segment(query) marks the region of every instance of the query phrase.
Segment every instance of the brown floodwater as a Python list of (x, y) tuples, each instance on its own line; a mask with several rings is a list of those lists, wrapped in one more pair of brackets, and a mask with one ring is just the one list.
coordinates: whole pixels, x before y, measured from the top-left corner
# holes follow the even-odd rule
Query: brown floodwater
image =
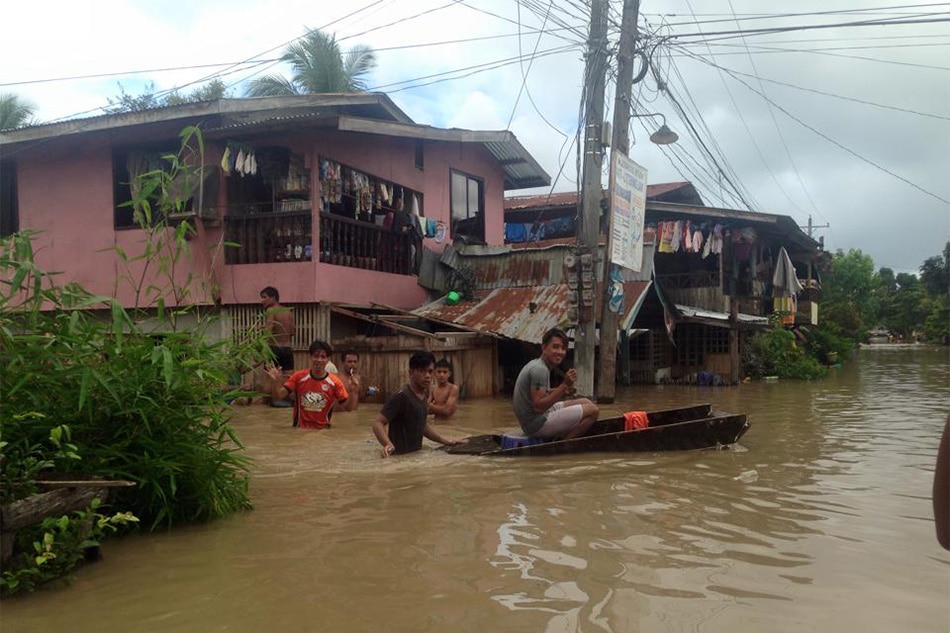
[[(936, 446), (950, 407), (950, 361), (947, 348), (885, 346), (861, 350), (857, 359), (820, 382), (758, 382), (737, 387), (639, 386), (623, 390), (604, 414), (710, 401), (720, 410), (748, 413), (752, 425), (737, 450), (507, 459), (454, 455), (432, 450), (382, 461), (369, 427), (379, 405), (337, 415), (332, 431), (311, 432), (291, 430), (288, 410), (257, 406), (235, 408), (234, 424), (255, 461), (251, 491), (255, 510), (212, 523), (106, 542), (103, 561), (79, 569), (73, 584), (3, 601), (0, 613), (3, 633), (31, 631), (293, 632), (422, 631), (476, 632), (883, 631), (946, 632), (950, 627), (950, 556), (935, 540), (930, 497)], [(463, 436), (512, 427), (507, 400), (464, 401), (454, 421), (439, 426), (446, 435)]]

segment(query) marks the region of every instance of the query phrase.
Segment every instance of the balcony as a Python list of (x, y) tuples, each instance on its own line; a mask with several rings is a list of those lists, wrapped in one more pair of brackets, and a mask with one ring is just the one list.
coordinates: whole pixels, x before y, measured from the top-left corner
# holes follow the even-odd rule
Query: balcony
[(414, 275), (412, 238), (407, 235), (397, 235), (384, 227), (324, 212), (319, 214), (319, 250), (313, 251), (312, 211), (258, 213), (228, 213), (225, 218), (225, 240), (241, 246), (226, 249), (225, 263), (234, 265), (310, 261), (316, 256), (322, 263), (407, 275)]

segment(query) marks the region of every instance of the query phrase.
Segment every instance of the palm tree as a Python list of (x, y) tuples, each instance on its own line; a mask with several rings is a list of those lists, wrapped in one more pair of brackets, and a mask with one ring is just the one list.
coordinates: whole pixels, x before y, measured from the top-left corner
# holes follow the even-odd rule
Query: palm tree
[(329, 35), (317, 30), (308, 30), (308, 34), (289, 45), (280, 59), (291, 65), (293, 73), (290, 79), (278, 74), (270, 75), (253, 80), (245, 93), (253, 97), (319, 93), (364, 91), (366, 87), (366, 76), (376, 65), (375, 52), (369, 46), (357, 45), (343, 53), (333, 35)]
[(6, 130), (15, 128), (30, 124), (36, 108), (34, 104), (21, 98), (14, 94), (0, 94), (0, 130)]

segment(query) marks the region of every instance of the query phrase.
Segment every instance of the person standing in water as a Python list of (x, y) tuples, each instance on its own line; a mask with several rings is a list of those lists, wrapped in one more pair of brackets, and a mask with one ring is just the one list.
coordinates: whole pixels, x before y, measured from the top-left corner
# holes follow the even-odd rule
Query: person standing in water
[(452, 382), (453, 370), (451, 363), (447, 359), (443, 358), (435, 363), (435, 384), (432, 386), (428, 409), (435, 419), (441, 421), (448, 420), (453, 416), (457, 409), (459, 394), (459, 387)]
[(293, 373), (283, 384), (279, 383), (283, 375), (278, 367), (270, 367), (266, 372), (275, 381), (272, 395), (275, 399), (284, 400), (294, 393), (293, 412), (293, 426), (301, 428), (321, 429), (330, 427), (330, 416), (333, 409), (337, 405), (345, 411), (351, 408), (348, 392), (339, 377), (328, 372), (326, 368), (333, 350), (327, 342), (317, 340), (309, 346), (311, 362), (310, 368)]
[[(292, 346), (292, 339), (295, 332), (295, 320), (292, 310), (281, 305), (278, 290), (270, 285), (260, 291), (260, 298), (264, 311), (264, 320), (263, 329), (274, 357), (275, 364), (282, 371), (282, 377), (274, 384), (279, 384), (294, 372), (294, 359)], [(290, 406), (289, 401), (277, 399), (271, 402), (272, 406)]]
[(388, 398), (373, 426), (374, 435), (382, 447), (382, 458), (421, 450), (423, 436), (444, 445), (456, 445), (464, 442), (461, 440), (449, 439), (440, 435), (427, 421), (428, 405), (430, 398), (429, 388), (431, 384), (434, 371), (435, 359), (431, 352), (421, 351), (413, 354), (409, 360), (409, 380), (405, 386)]

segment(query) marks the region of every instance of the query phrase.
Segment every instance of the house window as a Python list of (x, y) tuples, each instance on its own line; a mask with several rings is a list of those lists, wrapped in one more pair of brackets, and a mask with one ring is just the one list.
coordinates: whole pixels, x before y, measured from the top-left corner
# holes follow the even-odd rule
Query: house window
[(484, 184), (481, 180), (453, 170), (451, 174), (451, 233), (454, 240), (485, 244), (484, 199)]
[(416, 168), (420, 170), (424, 170), (424, 141), (421, 139), (417, 139), (415, 142), (414, 153), (414, 163)]
[[(209, 165), (202, 169), (198, 166), (183, 166), (174, 170), (172, 156), (180, 151), (175, 148), (156, 147), (120, 149), (113, 151), (114, 229), (130, 229), (139, 227), (131, 201), (142, 194), (148, 186), (154, 189), (146, 194), (151, 213), (151, 224), (154, 226), (166, 220), (171, 223), (189, 216), (200, 209), (202, 214), (213, 213), (217, 190), (218, 165)], [(144, 177), (161, 170), (167, 175), (160, 180)]]
[(16, 184), (16, 170), (14, 161), (0, 161), (0, 237), (8, 237), (19, 230), (18, 203)]
[[(165, 147), (117, 149), (113, 153), (114, 220), (115, 230), (139, 228), (139, 224), (135, 220), (133, 207), (131, 203), (134, 191), (138, 190), (141, 175), (156, 170), (166, 168), (168, 162), (161, 158), (176, 151), (172, 146)], [(153, 225), (161, 221), (163, 217), (159, 208), (159, 191), (148, 197), (151, 208)]]

